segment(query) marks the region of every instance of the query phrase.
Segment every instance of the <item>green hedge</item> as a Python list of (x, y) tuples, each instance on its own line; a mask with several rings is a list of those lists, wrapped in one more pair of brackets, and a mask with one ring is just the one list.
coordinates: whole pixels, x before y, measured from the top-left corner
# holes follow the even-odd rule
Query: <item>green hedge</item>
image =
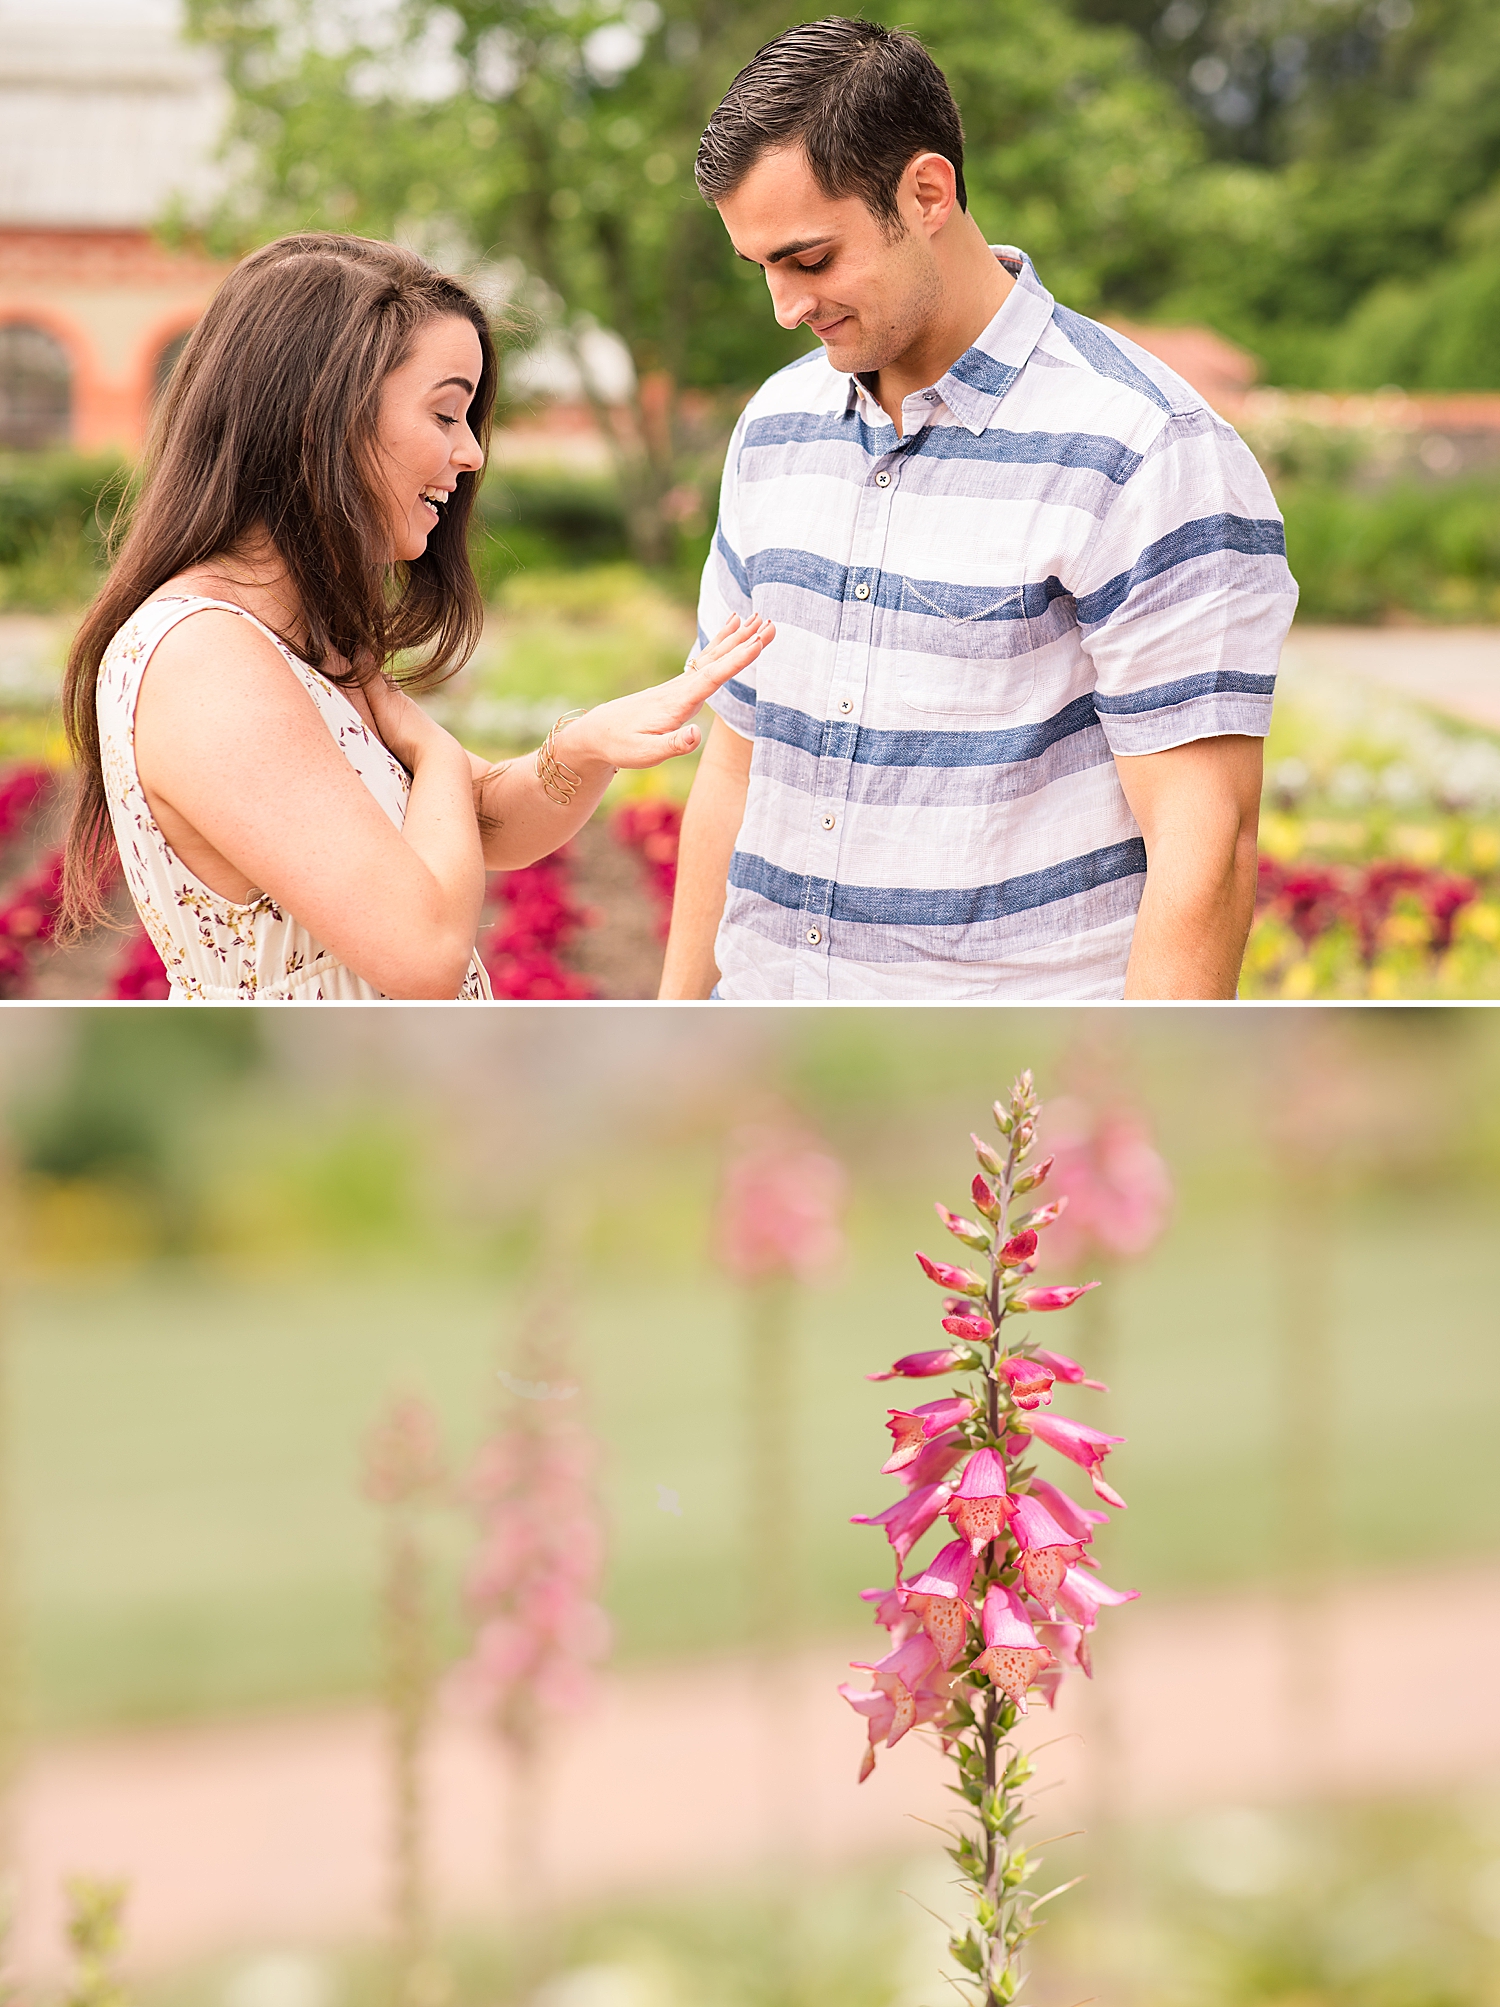
[(58, 453), (0, 455), (0, 607), (50, 610), (84, 603), (97, 587), (107, 527), (127, 475), (119, 459)]
[(1288, 560), (1301, 588), (1299, 619), (1367, 623), (1396, 612), (1431, 621), (1500, 621), (1500, 474), (1442, 483), (1403, 482), (1365, 493), (1329, 482), (1284, 483), (1277, 492), (1285, 516)]

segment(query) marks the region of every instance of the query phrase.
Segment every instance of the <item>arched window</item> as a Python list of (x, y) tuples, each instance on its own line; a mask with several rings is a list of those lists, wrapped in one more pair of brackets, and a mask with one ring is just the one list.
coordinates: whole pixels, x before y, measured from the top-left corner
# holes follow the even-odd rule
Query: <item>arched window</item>
[(154, 373), (153, 386), (153, 402), (159, 401), (167, 386), (191, 334), (191, 330), (187, 330), (171, 339), (159, 353)]
[(71, 437), (72, 373), (67, 353), (52, 334), (31, 324), (0, 325), (0, 449), (37, 450), (68, 445)]

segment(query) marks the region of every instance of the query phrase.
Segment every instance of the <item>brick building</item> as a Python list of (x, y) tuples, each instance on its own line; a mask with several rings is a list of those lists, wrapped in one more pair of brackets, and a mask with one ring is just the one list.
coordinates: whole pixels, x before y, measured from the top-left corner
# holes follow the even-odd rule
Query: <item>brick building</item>
[(151, 236), (151, 228), (177, 200), (192, 203), (209, 191), (213, 150), (224, 112), (223, 90), (208, 59), (179, 41), (173, 0), (0, 0), (0, 451), (70, 446), (83, 451), (139, 449), (155, 398), (180, 342), (195, 322), (225, 269), (199, 256), (169, 252)]

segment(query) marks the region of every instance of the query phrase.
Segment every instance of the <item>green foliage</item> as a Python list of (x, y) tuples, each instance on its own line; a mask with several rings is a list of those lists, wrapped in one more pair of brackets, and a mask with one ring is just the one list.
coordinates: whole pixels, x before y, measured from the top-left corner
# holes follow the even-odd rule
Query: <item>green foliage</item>
[(1288, 559), (1301, 590), (1300, 619), (1363, 622), (1398, 612), (1430, 620), (1500, 620), (1500, 478), (1488, 475), (1445, 484), (1403, 482), (1369, 493), (1331, 482), (1285, 483), (1277, 497), (1285, 516)]
[(115, 458), (51, 453), (0, 455), (0, 609), (40, 609), (81, 604), (97, 589), (108, 523), (124, 485), (124, 469)]

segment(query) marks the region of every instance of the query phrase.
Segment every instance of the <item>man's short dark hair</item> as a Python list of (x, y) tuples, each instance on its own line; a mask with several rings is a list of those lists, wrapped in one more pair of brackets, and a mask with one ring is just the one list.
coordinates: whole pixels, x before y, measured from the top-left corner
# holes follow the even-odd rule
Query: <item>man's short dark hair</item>
[(898, 222), (897, 189), (906, 167), (916, 155), (930, 151), (949, 159), (955, 170), (959, 207), (967, 209), (961, 119), (944, 75), (915, 36), (858, 19), (832, 17), (793, 28), (763, 47), (735, 79), (703, 134), (694, 168), (699, 191), (713, 204), (733, 193), (765, 151), (801, 146), (820, 188), (834, 198), (857, 194), (888, 229)]

